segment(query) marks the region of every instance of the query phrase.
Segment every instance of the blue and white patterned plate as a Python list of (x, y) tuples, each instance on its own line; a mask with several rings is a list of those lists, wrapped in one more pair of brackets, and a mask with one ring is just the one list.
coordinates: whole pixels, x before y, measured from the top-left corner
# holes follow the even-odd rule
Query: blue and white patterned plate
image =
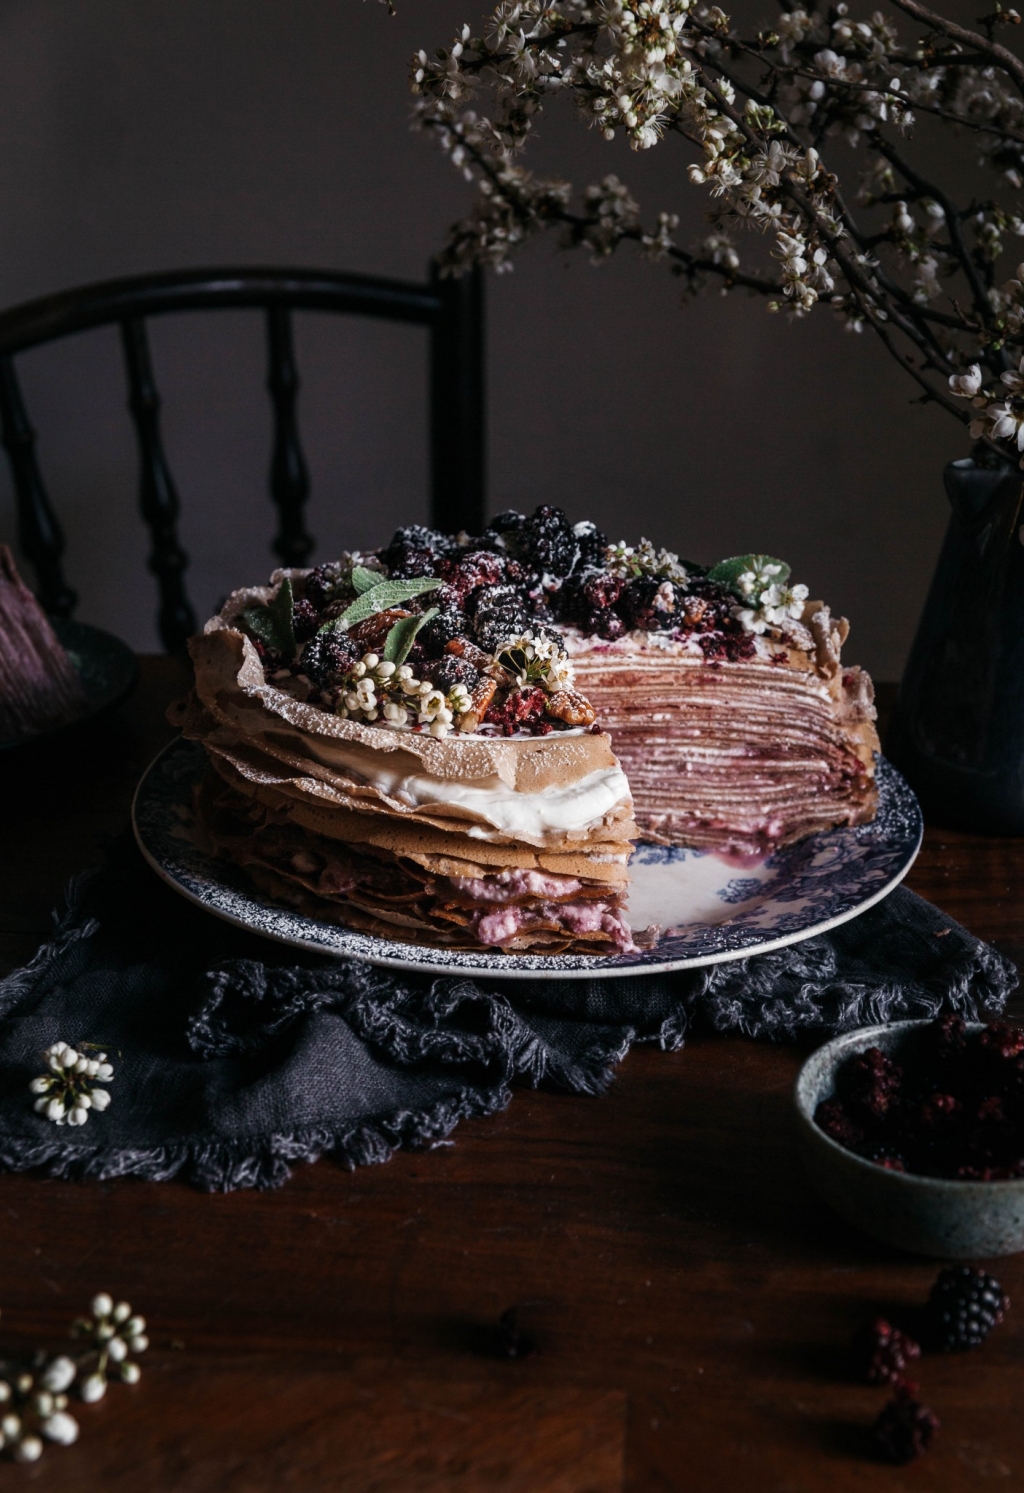
[(609, 957), (564, 954), (555, 956), (465, 952), (382, 939), (307, 917), (261, 897), (234, 868), (200, 851), (190, 840), (191, 790), (207, 768), (203, 748), (179, 738), (157, 757), (140, 781), (133, 806), (133, 826), (142, 853), (160, 876), (181, 894), (221, 918), (281, 942), (320, 953), (350, 956), (393, 967), (514, 978), (589, 978), (679, 970), (765, 952), (824, 932), (876, 904), (903, 879), (918, 853), (923, 827), (917, 799), (889, 762), (878, 759), (879, 811), (873, 824), (817, 834), (742, 870), (716, 854), (640, 843), (631, 863), (629, 918), (635, 932), (656, 923), (664, 932), (654, 948), (635, 954)]

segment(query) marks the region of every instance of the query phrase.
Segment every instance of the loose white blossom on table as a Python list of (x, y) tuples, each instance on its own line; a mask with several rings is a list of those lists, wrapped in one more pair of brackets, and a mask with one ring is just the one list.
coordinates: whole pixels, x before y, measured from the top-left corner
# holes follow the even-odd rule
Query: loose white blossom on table
[[(566, 247), (583, 245), (599, 260), (626, 242), (673, 268), (691, 293), (710, 285), (760, 293), (770, 309), (804, 317), (824, 302), (854, 331), (871, 330), (931, 400), (970, 425), (972, 434), (1004, 454), (1024, 452), (1024, 264), (1011, 274), (1024, 232), (1024, 62), (1003, 43), (1021, 16), (998, 4), (969, 28), (913, 0), (892, 0), (893, 12), (854, 13), (844, 0), (823, 9), (785, 8), (762, 31), (737, 28), (719, 7), (692, 0), (501, 0), (480, 35), (463, 25), (448, 48), (417, 53), (411, 69), (420, 127), (434, 135), (479, 194), (471, 215), (453, 227), (443, 260), (450, 273), (479, 262), (504, 271), (526, 239), (553, 227)], [(664, 209), (645, 222), (631, 190), (612, 173), (577, 193), (569, 182), (533, 175), (521, 161), (542, 110), (561, 99), (571, 101), (584, 125), (643, 150), (668, 138), (689, 148), (682, 175), (709, 195), (709, 232), (695, 245), (677, 243), (678, 215)], [(920, 161), (937, 157), (934, 129), (948, 129), (973, 149), (978, 171), (976, 193), (959, 203)], [(756, 231), (751, 264), (739, 250), (743, 230)], [(853, 183), (839, 183), (852, 157), (861, 155)], [(897, 10), (914, 22), (909, 34), (894, 24)]]
[(128, 1354), (138, 1354), (148, 1348), (144, 1318), (133, 1313), (127, 1301), (115, 1304), (109, 1295), (101, 1292), (92, 1300), (90, 1314), (73, 1323), (71, 1335), (84, 1343), (69, 1354), (51, 1356), (43, 1352), (36, 1354), (30, 1367), (0, 1363), (0, 1451), (19, 1462), (36, 1462), (42, 1454), (46, 1443), (68, 1447), (78, 1439), (80, 1426), (68, 1409), (71, 1393), (88, 1404), (103, 1397), (109, 1379), (115, 1377), (128, 1384), (138, 1383), (141, 1371)]
[(104, 1111), (112, 1100), (109, 1090), (102, 1086), (113, 1080), (114, 1072), (105, 1052), (93, 1049), (93, 1044), (80, 1044), (82, 1051), (61, 1040), (43, 1052), (48, 1071), (31, 1081), (30, 1091), (37, 1096), (34, 1109), (56, 1124), (78, 1126), (85, 1124), (91, 1110)]

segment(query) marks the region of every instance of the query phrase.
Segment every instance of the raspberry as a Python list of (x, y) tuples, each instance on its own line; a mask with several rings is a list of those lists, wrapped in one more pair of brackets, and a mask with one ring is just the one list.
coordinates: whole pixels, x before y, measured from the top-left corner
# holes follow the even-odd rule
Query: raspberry
[(332, 631), (315, 635), (304, 647), (301, 657), (301, 668), (314, 685), (324, 690), (337, 683), (361, 656), (358, 646), (343, 633)]
[(931, 1410), (913, 1398), (909, 1390), (903, 1389), (885, 1406), (874, 1426), (874, 1439), (877, 1450), (885, 1460), (897, 1464), (906, 1464), (927, 1450), (940, 1427), (940, 1422)]
[(879, 1316), (864, 1328), (854, 1340), (854, 1350), (859, 1372), (871, 1384), (900, 1383), (909, 1360), (919, 1358), (921, 1351), (919, 1343)]

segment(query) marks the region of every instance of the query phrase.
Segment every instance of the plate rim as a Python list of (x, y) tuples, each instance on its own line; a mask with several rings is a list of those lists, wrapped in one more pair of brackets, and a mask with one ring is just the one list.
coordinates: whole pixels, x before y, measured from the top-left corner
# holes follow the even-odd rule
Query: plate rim
[[(745, 947), (657, 963), (627, 964), (616, 962), (626, 956), (615, 956), (600, 964), (583, 967), (525, 969), (516, 967), (503, 970), (490, 964), (447, 966), (430, 958), (420, 959), (326, 948), (310, 939), (267, 931), (224, 908), (211, 905), (174, 876), (153, 854), (145, 842), (137, 811), (142, 791), (158, 763), (187, 739), (180, 734), (165, 745), (147, 765), (136, 786), (131, 802), (131, 821), (134, 839), (145, 860), (162, 881), (193, 905), (231, 925), (282, 945), (300, 949), (327, 958), (355, 958), (380, 967), (459, 977), (509, 980), (633, 978), (699, 968), (765, 954), (827, 933), (876, 906), (903, 881), (915, 863), (923, 841), (924, 821), (918, 804), (916, 841), (904, 864), (894, 876), (852, 908), (800, 930)], [(255, 906), (286, 913), (314, 924), (321, 921), (262, 899), (248, 892), (237, 893)], [(368, 939), (376, 936), (326, 923), (322, 925)], [(472, 951), (451, 951), (423, 946), (427, 956), (455, 952), (471, 955)], [(516, 960), (561, 958), (565, 956), (516, 954)], [(496, 960), (504, 956), (495, 954), (488, 957)]]

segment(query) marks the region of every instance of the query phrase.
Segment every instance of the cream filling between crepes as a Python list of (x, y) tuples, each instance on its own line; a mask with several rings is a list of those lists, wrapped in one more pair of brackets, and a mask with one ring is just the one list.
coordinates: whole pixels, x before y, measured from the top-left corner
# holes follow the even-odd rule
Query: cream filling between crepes
[[(632, 802), (627, 777), (618, 765), (599, 769), (567, 785), (551, 785), (535, 793), (521, 793), (495, 775), (485, 779), (461, 781), (422, 773), (410, 773), (388, 766), (385, 754), (375, 761), (367, 751), (345, 752), (332, 742), (332, 756), (387, 797), (415, 808), (431, 805), (455, 805), (468, 810), (494, 828), (512, 836), (538, 838), (584, 830), (597, 825), (618, 806)], [(463, 831), (471, 837), (480, 837), (487, 832), (470, 824)]]

